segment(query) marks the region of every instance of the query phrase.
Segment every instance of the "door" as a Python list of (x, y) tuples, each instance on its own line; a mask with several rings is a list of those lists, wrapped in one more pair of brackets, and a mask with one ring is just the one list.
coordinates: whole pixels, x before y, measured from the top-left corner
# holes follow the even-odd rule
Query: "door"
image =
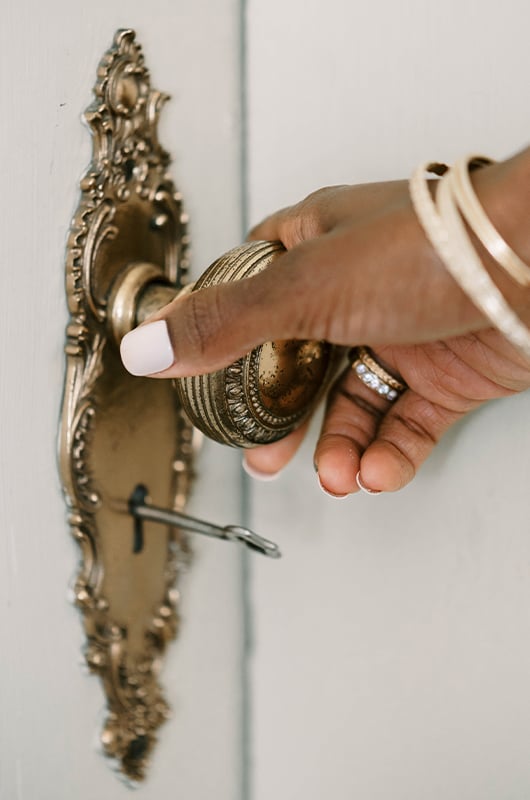
[[(151, 73), (153, 86), (173, 96), (161, 115), (160, 138), (174, 159), (171, 173), (183, 195), (190, 218), (194, 269), (198, 273), (241, 238), (239, 4), (233, 0), (212, 3), (153, 0), (146, 4), (136, 0), (71, 4), (58, 0), (41, 3), (6, 3), (0, 28), (0, 79), (3, 101), (1, 136), (3, 201), (0, 228), (3, 311), (1, 321), (0, 587), (1, 672), (0, 689), (0, 799), (64, 800), (126, 797), (128, 790), (109, 770), (97, 747), (104, 699), (99, 680), (83, 671), (81, 620), (68, 601), (68, 588), (80, 557), (75, 543), (70, 539), (56, 465), (56, 440), (63, 379), (66, 312), (64, 289), (64, 253), (70, 220), (79, 199), (78, 181), (90, 161), (91, 140), (80, 116), (91, 101), (98, 63), (118, 28), (134, 27)], [(162, 727), (147, 783), (136, 795), (147, 798), (239, 798), (242, 778), (242, 637), (240, 552), (235, 548), (209, 541), (194, 543), (194, 563), (182, 587), (183, 632), (169, 650), (161, 680), (173, 711), (173, 719)], [(202, 454), (191, 512), (214, 521), (239, 522), (238, 459), (234, 453), (211, 444)]]
[[(253, 606), (256, 616), (254, 670), (254, 798), (404, 800), (498, 800), (522, 800), (530, 794), (530, 691), (530, 537), (529, 532), (530, 398), (528, 394), (484, 406), (445, 437), (412, 485), (395, 495), (334, 500), (320, 493), (312, 465), (313, 439), (274, 483), (252, 484), (254, 527), (264, 533), (275, 531), (285, 556), (280, 564), (253, 562)], [(278, 0), (250, 0), (248, 12), (249, 167), (250, 225), (275, 209), (296, 201), (320, 186), (406, 177), (424, 159), (449, 162), (472, 151), (502, 159), (529, 143), (530, 112), (527, 100), (530, 57), (526, 39), (530, 10), (526, 0), (448, 0), (434, 2)]]

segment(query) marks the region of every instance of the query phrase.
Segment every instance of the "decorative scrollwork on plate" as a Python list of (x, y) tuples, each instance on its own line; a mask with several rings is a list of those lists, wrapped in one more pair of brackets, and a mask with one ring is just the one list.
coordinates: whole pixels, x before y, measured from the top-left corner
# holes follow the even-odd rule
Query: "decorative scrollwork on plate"
[(157, 140), (158, 117), (167, 96), (152, 89), (141, 48), (132, 30), (120, 30), (99, 65), (93, 100), (85, 115), (93, 138), (93, 159), (80, 184), (81, 198), (71, 226), (66, 259), (66, 291), (70, 316), (66, 333), (66, 371), (59, 446), (61, 476), (68, 508), (70, 529), (80, 547), (81, 561), (73, 589), (74, 601), (82, 613), (87, 640), (85, 654), (89, 669), (100, 676), (106, 694), (108, 713), (101, 739), (105, 753), (116, 760), (123, 775), (135, 781), (143, 778), (159, 725), (168, 717), (168, 707), (157, 679), (165, 646), (179, 632), (177, 577), (190, 561), (187, 540), (181, 532), (145, 526), (145, 543), (140, 552), (133, 551), (133, 522), (126, 503), (136, 484), (146, 485), (155, 504), (182, 510), (189, 493), (193, 476), (192, 429), (169, 382), (133, 378), (123, 369), (108, 318), (108, 301), (115, 279), (128, 264), (145, 261), (159, 269), (161, 280), (179, 290), (186, 280), (188, 238), (182, 200), (168, 174), (169, 156)]

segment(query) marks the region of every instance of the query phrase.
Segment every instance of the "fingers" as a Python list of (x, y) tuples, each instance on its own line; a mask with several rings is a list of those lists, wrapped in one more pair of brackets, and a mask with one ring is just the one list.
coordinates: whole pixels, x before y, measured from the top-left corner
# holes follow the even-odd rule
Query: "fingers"
[(294, 219), (291, 207), (287, 207), (267, 217), (250, 230), (247, 236), (247, 240), (252, 241), (273, 241), (280, 240), (288, 250), (294, 246), (296, 237), (295, 232), (290, 230)]
[(245, 451), (243, 462), (244, 469), (253, 477), (262, 480), (270, 480), (276, 477), (293, 457), (304, 439), (309, 425), (309, 420), (288, 436), (281, 440), (268, 445), (255, 448)]
[(374, 438), (384, 413), (388, 410), (390, 403), (365, 386), (356, 376), (349, 366), (338, 381), (330, 394), (325, 416), (316, 449), (314, 459), (322, 489), (333, 496), (342, 497), (358, 490), (356, 479), (362, 454)]
[(317, 190), (297, 204), (282, 209), (265, 219), (251, 230), (247, 238), (251, 240), (281, 240), (288, 250), (303, 241), (311, 239), (331, 230), (342, 222), (349, 220), (353, 221), (378, 213), (381, 209), (408, 199), (408, 188), (406, 180), (353, 186), (344, 185), (327, 187)]
[(332, 496), (342, 497), (364, 488), (375, 493), (397, 491), (409, 483), (447, 430), (470, 410), (481, 404), (481, 400), (468, 401), (456, 408), (448, 408), (425, 398), (410, 388), (393, 404), (378, 395), (362, 383), (350, 367), (340, 379), (330, 397), (315, 455), (321, 487)]
[(288, 250), (305, 241), (313, 239), (329, 231), (337, 221), (335, 210), (335, 199), (340, 187), (332, 187), (319, 190), (295, 205), (284, 208), (266, 218), (249, 232), (247, 239), (252, 240), (280, 240)]
[[(282, 255), (262, 273), (251, 278), (210, 287), (177, 298), (142, 325), (126, 335), (122, 341), (121, 352), (124, 365), (132, 374), (168, 378), (203, 374), (224, 367), (267, 340), (298, 338), (325, 338), (310, 328), (313, 322), (319, 323), (318, 315), (310, 312), (312, 307), (317, 305), (314, 285), (311, 281), (312, 266), (319, 261), (321, 245), (314, 243), (308, 253), (306, 244)], [(324, 305), (319, 301), (319, 312)]]
[(360, 461), (360, 476), (363, 486), (374, 491), (392, 492), (401, 489), (411, 481), (443, 435), (454, 423), (465, 415), (466, 411), (449, 410), (431, 402), (409, 389), (402, 396), (388, 411), (382, 420), (375, 436), (362, 455)]

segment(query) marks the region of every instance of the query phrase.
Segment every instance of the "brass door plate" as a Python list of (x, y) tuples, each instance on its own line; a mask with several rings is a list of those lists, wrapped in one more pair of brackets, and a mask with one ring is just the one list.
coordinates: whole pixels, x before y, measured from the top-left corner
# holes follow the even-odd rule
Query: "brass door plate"
[(160, 274), (160, 281), (179, 290), (186, 280), (188, 236), (180, 197), (167, 173), (169, 156), (157, 141), (157, 120), (166, 96), (152, 89), (140, 46), (132, 30), (120, 30), (99, 66), (93, 102), (84, 114), (93, 136), (93, 159), (80, 185), (81, 199), (72, 224), (67, 248), (66, 289), (70, 318), (67, 328), (66, 371), (59, 446), (61, 476), (68, 507), (71, 530), (81, 549), (81, 561), (74, 588), (75, 602), (82, 613), (86, 635), (86, 659), (90, 670), (101, 677), (109, 708), (101, 738), (106, 755), (116, 759), (123, 774), (132, 780), (142, 780), (157, 729), (169, 713), (157, 677), (164, 648), (178, 631), (178, 593), (175, 587), (179, 572), (188, 562), (189, 550), (183, 533), (145, 521), (142, 541), (135, 540), (135, 522), (126, 504), (136, 486), (146, 486), (154, 505), (182, 510), (188, 497), (193, 471), (193, 432), (170, 382), (133, 378), (123, 368), (107, 316), (109, 298), (115, 278), (128, 264), (145, 263)]

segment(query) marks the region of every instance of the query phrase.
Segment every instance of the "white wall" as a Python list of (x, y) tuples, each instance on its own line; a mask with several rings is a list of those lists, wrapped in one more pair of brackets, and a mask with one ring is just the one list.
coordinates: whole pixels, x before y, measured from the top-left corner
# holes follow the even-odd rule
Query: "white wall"
[[(309, 445), (275, 483), (253, 486), (254, 528), (279, 540), (286, 554), (281, 564), (253, 560), (255, 632), (254, 676), (254, 799), (318, 800), (322, 798), (376, 800), (526, 800), (530, 795), (530, 691), (530, 551), (528, 483), (530, 471), (530, 396), (524, 395), (485, 407), (448, 435), (411, 487), (399, 494), (334, 501), (318, 491)], [(528, 96), (530, 8), (526, 0), (377, 1), (365, 3), (342, 0), (248, 0), (248, 45), (250, 222), (320, 186), (406, 176), (424, 158), (449, 161), (471, 150), (502, 157), (529, 142), (530, 122)]]
[[(196, 273), (240, 238), (239, 43), (239, 4), (234, 0), (211, 3), (206, 0), (96, 0), (87, 4), (53, 0), (43, 3), (22, 0), (1, 5), (0, 58), (2, 212), (0, 216), (0, 248), (2, 312), (0, 316), (0, 752), (0, 800), (115, 800), (129, 795), (95, 749), (103, 698), (98, 679), (81, 672), (82, 623), (66, 598), (79, 554), (69, 536), (56, 468), (55, 444), (64, 370), (64, 252), (69, 223), (78, 199), (78, 180), (90, 160), (90, 136), (79, 117), (91, 100), (97, 65), (118, 27), (135, 27), (156, 87), (173, 95), (162, 116), (161, 140), (174, 156), (173, 174), (190, 210)], [(169, 653), (163, 679), (175, 716), (162, 728), (148, 784), (135, 795), (140, 798), (207, 800), (233, 800), (241, 795), (241, 674), (240, 555), (234, 548), (208, 541), (195, 544), (196, 560), (183, 588), (183, 633)], [(232, 522), (238, 519), (237, 457), (224, 449), (211, 447), (204, 452), (192, 511), (214, 520)]]

